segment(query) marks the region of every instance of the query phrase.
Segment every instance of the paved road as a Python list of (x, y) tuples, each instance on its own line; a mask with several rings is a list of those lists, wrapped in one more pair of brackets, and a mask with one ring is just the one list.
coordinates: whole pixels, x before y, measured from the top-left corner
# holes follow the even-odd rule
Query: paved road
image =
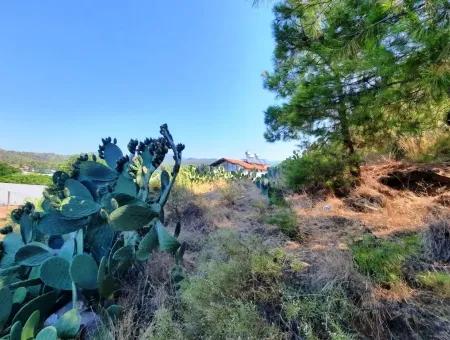
[[(26, 199), (33, 200), (43, 197), (41, 196), (46, 186), (40, 185), (17, 184), (7, 183), (0, 183), (0, 206), (9, 204), (10, 205), (19, 205), (23, 204)], [(9, 196), (9, 202), (7, 201)]]

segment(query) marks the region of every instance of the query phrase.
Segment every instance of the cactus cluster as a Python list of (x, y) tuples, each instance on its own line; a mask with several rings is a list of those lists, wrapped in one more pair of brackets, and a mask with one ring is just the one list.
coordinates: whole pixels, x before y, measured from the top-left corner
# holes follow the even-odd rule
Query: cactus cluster
[[(99, 148), (99, 160), (95, 157), (82, 156), (74, 163), (72, 173), (56, 172), (53, 177), (54, 185), (45, 191), (41, 211), (29, 203), (11, 213), (11, 218), (20, 227), (17, 233), (10, 227), (0, 229), (5, 236), (0, 243), (0, 337), (11, 339), (51, 339), (75, 337), (92, 316), (106, 315), (117, 316), (121, 308), (113, 303), (120, 289), (119, 278), (134, 265), (151, 257), (154, 250), (170, 252), (175, 256), (176, 266), (171, 270), (175, 285), (182, 279), (181, 261), (185, 247), (177, 239), (181, 229), (178, 223), (173, 236), (164, 225), (164, 207), (179, 171), (184, 144), (175, 144), (166, 124), (160, 130), (162, 137), (157, 139), (131, 140), (128, 146), (129, 155), (125, 155), (117, 145), (116, 139), (104, 138)], [(161, 185), (159, 192), (155, 193), (149, 187), (150, 179), (162, 162), (170, 149), (173, 153), (175, 164), (170, 174), (164, 170), (160, 172)]]
[(260, 176), (253, 179), (255, 184), (260, 190), (263, 195), (269, 197), (270, 192), (271, 188), (278, 187), (282, 187), (282, 181), (281, 168), (278, 166), (272, 166), (274, 167), (269, 167), (267, 172)]
[(182, 181), (189, 183), (212, 183), (218, 181), (230, 181), (240, 179), (251, 179), (255, 177), (257, 173), (246, 173), (242, 170), (233, 172), (227, 171), (222, 167), (212, 167), (205, 165), (193, 166), (195, 165), (189, 165), (187, 166), (183, 166), (181, 169), (180, 177), (182, 177)]

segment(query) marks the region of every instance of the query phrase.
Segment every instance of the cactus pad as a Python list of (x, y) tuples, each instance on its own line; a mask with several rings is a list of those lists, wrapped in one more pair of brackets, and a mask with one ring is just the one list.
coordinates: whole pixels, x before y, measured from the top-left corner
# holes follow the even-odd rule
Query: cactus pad
[(97, 264), (94, 259), (90, 255), (84, 254), (79, 254), (74, 257), (70, 266), (70, 274), (73, 282), (79, 287), (85, 289), (91, 290), (97, 288), (97, 278), (98, 268)]
[(63, 258), (59, 257), (52, 257), (42, 264), (40, 271), (40, 277), (43, 282), (48, 286), (56, 289), (65, 290), (72, 290), (72, 282), (70, 276), (69, 270), (70, 266), (69, 262)]

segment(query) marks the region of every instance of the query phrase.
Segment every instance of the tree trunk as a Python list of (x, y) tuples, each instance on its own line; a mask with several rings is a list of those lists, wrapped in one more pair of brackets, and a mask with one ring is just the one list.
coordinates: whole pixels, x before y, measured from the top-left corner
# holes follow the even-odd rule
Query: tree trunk
[(353, 141), (351, 135), (348, 122), (346, 108), (342, 107), (338, 109), (339, 116), (339, 120), (341, 127), (341, 134), (343, 143), (347, 150), (350, 157), (351, 167), (350, 174), (355, 177), (360, 177), (360, 169), (359, 164), (355, 158), (355, 150)]

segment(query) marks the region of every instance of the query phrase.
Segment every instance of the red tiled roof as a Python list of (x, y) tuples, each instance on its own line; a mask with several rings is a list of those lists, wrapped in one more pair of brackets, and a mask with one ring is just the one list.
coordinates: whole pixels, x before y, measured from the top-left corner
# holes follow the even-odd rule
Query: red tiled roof
[(264, 164), (249, 163), (245, 161), (236, 159), (224, 158), (222, 158), (218, 160), (212, 163), (211, 162), (211, 166), (216, 166), (224, 162), (228, 162), (232, 164), (238, 165), (247, 170), (267, 171), (267, 170), (269, 166)]

